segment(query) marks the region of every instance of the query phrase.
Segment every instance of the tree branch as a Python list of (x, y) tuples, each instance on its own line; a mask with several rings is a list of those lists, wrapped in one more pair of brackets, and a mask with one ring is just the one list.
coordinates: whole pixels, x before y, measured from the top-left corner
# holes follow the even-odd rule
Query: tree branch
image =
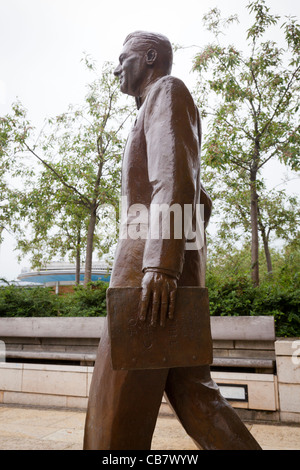
[(260, 131), (260, 135), (263, 135), (266, 130), (269, 126), (273, 120), (276, 114), (278, 109), (291, 86), (295, 77), (299, 71), (300, 70), (300, 66), (298, 66), (295, 70), (282, 95), (282, 96), (278, 102), (272, 115), (265, 125), (261, 132)]
[(224, 122), (225, 121), (227, 125), (231, 126), (233, 128), (235, 127), (236, 128), (240, 131), (242, 131), (248, 138), (254, 142), (255, 140), (255, 138), (247, 131), (243, 127), (239, 127), (230, 123), (227, 119), (224, 118)]
[(257, 170), (258, 170), (266, 163), (277, 153), (277, 149), (275, 149), (274, 152), (271, 153), (262, 163), (257, 166)]
[[(258, 170), (260, 168), (276, 154), (278, 150), (278, 148), (274, 148), (276, 149), (258, 166)], [(288, 139), (287, 138), (284, 142), (278, 140), (272, 145), (286, 145), (288, 143)], [(298, 125), (294, 131), (294, 133), (298, 130), (300, 126)]]
[(47, 162), (39, 156), (38, 156), (34, 150), (30, 148), (26, 142), (24, 142), (24, 144), (28, 151), (34, 155), (41, 163), (51, 171), (64, 186), (70, 190), (74, 191), (80, 198), (82, 202), (86, 207), (90, 207), (90, 201), (73, 186), (67, 183), (59, 173)]

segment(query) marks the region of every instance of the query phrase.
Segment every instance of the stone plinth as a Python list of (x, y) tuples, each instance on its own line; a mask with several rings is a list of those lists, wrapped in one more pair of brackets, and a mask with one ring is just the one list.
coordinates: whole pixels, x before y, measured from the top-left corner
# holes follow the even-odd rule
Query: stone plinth
[(275, 342), (275, 347), (279, 396), (280, 416), (282, 421), (300, 422), (300, 338), (287, 338), (285, 339), (280, 339)]

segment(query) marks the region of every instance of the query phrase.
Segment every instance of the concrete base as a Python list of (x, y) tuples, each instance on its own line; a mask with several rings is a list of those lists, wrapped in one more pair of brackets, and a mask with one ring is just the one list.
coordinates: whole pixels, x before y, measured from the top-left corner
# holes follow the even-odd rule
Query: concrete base
[(0, 403), (7, 404), (14, 404), (38, 406), (46, 406), (62, 408), (77, 408), (82, 409), (86, 408), (87, 404), (90, 383), (93, 371), (93, 367), (81, 366), (68, 366), (16, 363), (0, 363)]
[(278, 410), (278, 402), (277, 398), (278, 394), (277, 387), (277, 377), (272, 374), (239, 373), (235, 372), (211, 372), (212, 377), (217, 384), (221, 386), (225, 384), (229, 386), (243, 385), (247, 391), (247, 400), (243, 401), (231, 401), (232, 406), (236, 408), (255, 410), (274, 411)]
[(298, 423), (299, 422), (300, 408), (300, 338), (283, 338), (275, 342), (276, 360), (277, 366), (280, 419), (286, 421)]
[[(16, 363), (9, 363), (1, 362), (0, 367), (0, 403), (24, 405), (39, 407), (48, 407), (78, 409), (86, 409), (90, 384), (93, 372), (93, 367), (85, 366), (55, 365)], [(247, 401), (229, 401), (245, 419), (259, 421), (275, 421), (300, 423), (300, 412), (280, 410), (278, 400), (278, 394), (277, 377), (271, 374), (233, 373), (223, 372), (212, 372), (212, 378), (220, 385), (242, 385), (248, 388)]]
[[(279, 421), (283, 423), (300, 423), (300, 339), (296, 338), (276, 340), (275, 345), (277, 374), (249, 373), (216, 371), (212, 371), (212, 377), (219, 386), (233, 387), (242, 386), (247, 393), (245, 401), (233, 401), (229, 400), (232, 405), (245, 419), (259, 421)], [(86, 409), (90, 384), (93, 372), (93, 367), (87, 366), (65, 365), (56, 365), (21, 363), (0, 362), (0, 404), (11, 404), (65, 408)]]

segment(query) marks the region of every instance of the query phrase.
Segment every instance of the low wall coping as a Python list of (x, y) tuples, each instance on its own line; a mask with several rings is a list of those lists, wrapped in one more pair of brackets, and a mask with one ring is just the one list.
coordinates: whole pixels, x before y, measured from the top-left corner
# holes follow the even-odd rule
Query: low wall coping
[[(8, 318), (4, 317), (0, 319), (0, 337), (42, 337), (71, 338), (100, 338), (104, 327), (105, 317), (20, 317)], [(275, 333), (274, 318), (271, 316), (249, 316), (217, 317), (211, 316), (211, 326), (212, 336), (214, 340), (236, 340), (275, 341)]]
[(275, 341), (275, 352), (276, 356), (294, 356), (298, 355), (300, 358), (300, 337), (294, 337), (292, 338), (280, 338)]

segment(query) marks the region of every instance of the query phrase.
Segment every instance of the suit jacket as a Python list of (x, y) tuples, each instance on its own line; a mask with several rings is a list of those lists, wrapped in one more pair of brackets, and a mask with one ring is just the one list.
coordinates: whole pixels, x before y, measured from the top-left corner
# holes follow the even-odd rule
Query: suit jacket
[[(182, 81), (171, 76), (166, 76), (157, 80), (152, 86), (140, 109), (134, 125), (128, 137), (123, 156), (122, 171), (122, 198), (126, 203), (122, 208), (120, 237), (116, 251), (110, 287), (140, 287), (143, 273), (148, 269), (166, 273), (178, 279), (178, 286), (205, 286), (206, 247), (205, 240), (200, 248), (186, 251), (186, 239), (184, 235), (184, 213), (185, 205), (189, 205), (191, 217), (190, 224), (194, 231), (196, 227), (196, 207), (201, 201), (205, 209), (205, 221), (207, 225), (211, 209), (211, 200), (201, 186), (200, 177), (201, 124), (198, 110), (188, 90)], [(158, 229), (154, 208), (161, 207), (161, 203), (182, 211), (181, 227), (182, 237), (178, 236), (172, 222), (169, 236), (165, 237)], [(161, 216), (168, 226), (169, 213)]]

